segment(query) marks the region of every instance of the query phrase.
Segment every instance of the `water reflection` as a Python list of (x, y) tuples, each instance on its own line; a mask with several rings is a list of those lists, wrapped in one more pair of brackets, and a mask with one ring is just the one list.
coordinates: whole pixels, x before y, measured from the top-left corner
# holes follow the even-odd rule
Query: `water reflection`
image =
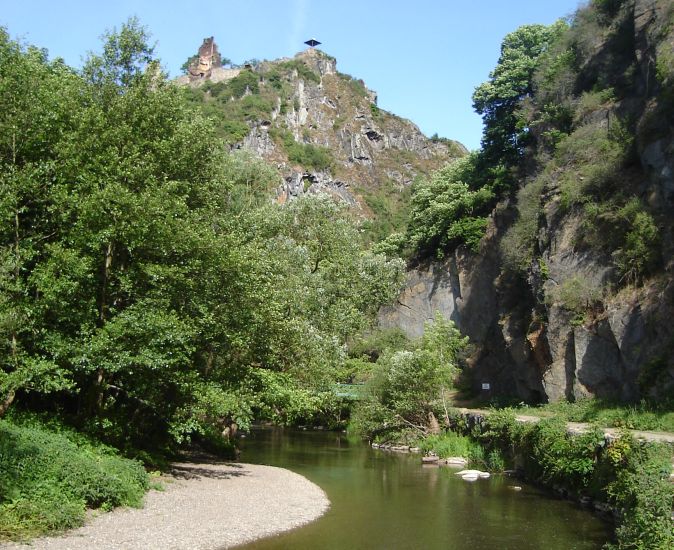
[(499, 476), (471, 483), (460, 480), (450, 468), (424, 467), (416, 455), (396, 455), (374, 450), (358, 442), (350, 442), (341, 434), (325, 432), (300, 432), (281, 429), (257, 430), (246, 440), (242, 456), (243, 461), (284, 467), (304, 475), (324, 489), (331, 501), (331, 509), (319, 520), (295, 531), (244, 546), (247, 550), (290, 549), (378, 549), (563, 550), (597, 550), (609, 539), (610, 527), (572, 503), (547, 497), (534, 488), (524, 485), (522, 491), (512, 491), (513, 480)]

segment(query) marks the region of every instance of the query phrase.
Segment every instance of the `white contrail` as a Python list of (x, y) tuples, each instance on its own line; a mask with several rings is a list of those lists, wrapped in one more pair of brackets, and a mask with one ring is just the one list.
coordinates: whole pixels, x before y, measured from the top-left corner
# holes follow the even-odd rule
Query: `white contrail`
[(293, 17), (290, 35), (289, 34), (288, 53), (292, 55), (299, 51), (304, 40), (303, 34), (305, 30), (308, 12), (308, 0), (293, 0)]

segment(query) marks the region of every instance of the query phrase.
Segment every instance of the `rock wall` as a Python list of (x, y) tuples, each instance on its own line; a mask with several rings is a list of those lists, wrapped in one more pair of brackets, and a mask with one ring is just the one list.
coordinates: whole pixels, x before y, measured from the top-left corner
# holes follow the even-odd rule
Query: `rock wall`
[[(580, 245), (584, 231), (582, 211), (561, 207), (560, 193), (554, 182), (544, 187), (535, 254), (526, 281), (508, 272), (500, 255), (500, 243), (515, 214), (513, 206), (501, 205), (493, 212), (490, 229), (476, 254), (459, 249), (446, 261), (435, 261), (410, 269), (406, 287), (395, 305), (380, 312), (381, 327), (399, 327), (413, 338), (422, 334), (425, 321), (432, 319), (436, 310), (453, 320), (475, 346), (466, 371), (477, 394), (483, 382), (490, 382), (493, 393), (531, 401), (573, 400), (592, 396), (627, 401), (648, 397), (666, 400), (674, 395), (674, 230), (674, 128), (671, 117), (672, 101), (654, 75), (658, 52), (666, 45), (674, 53), (674, 33), (670, 24), (674, 4), (658, 0), (634, 0), (629, 28), (634, 28), (634, 56), (636, 67), (632, 93), (611, 111), (596, 112), (592, 124), (608, 124), (609, 114), (635, 121), (636, 162), (621, 174), (633, 195), (642, 199), (658, 222), (661, 232), (662, 269), (635, 287), (625, 283), (617, 273), (610, 253)], [(576, 280), (589, 292), (601, 296), (595, 309), (580, 316), (555, 297), (557, 290)], [(609, 59), (611, 52), (602, 52), (600, 46), (594, 54), (597, 59)]]
[[(467, 153), (466, 149), (457, 142), (453, 148), (444, 143), (430, 140), (411, 122), (376, 108), (377, 93), (367, 88), (363, 82), (339, 73), (335, 59), (313, 47), (297, 54), (294, 59), (283, 59), (263, 63), (252, 69), (260, 75), (261, 87), (268, 91), (266, 76), (272, 72), (275, 66), (283, 66), (293, 61), (301, 61), (319, 76), (319, 80), (304, 78), (295, 69), (288, 83), (290, 87), (283, 100), (279, 97), (270, 119), (250, 122), (251, 129), (241, 146), (276, 164), (284, 176), (285, 182), (278, 191), (277, 196), (281, 202), (309, 193), (327, 192), (353, 206), (364, 216), (371, 214), (361, 195), (363, 189), (376, 189), (393, 181), (400, 189), (411, 184), (417, 175), (430, 173), (452, 159)], [(309, 167), (295, 165), (285, 157), (282, 145), (275, 142), (270, 135), (279, 130), (291, 132), (296, 142), (328, 148), (335, 164), (328, 170), (317, 171)]]
[[(556, 303), (545, 306), (545, 320), (537, 320), (535, 314), (537, 287), (508, 279), (502, 272), (498, 248), (501, 232), (496, 228), (498, 224), (507, 225), (506, 220), (496, 215), (491, 234), (484, 240), (479, 254), (458, 251), (449, 259), (416, 267), (408, 272), (406, 284), (395, 305), (380, 310), (379, 323), (382, 328), (400, 328), (411, 338), (422, 336), (425, 322), (432, 320), (436, 310), (455, 322), (460, 331), (470, 338), (474, 351), (468, 361), (467, 373), (475, 393), (479, 395), (483, 383), (490, 383), (492, 395), (515, 397), (526, 401), (543, 402), (594, 396), (631, 402), (643, 397), (666, 398), (674, 393), (674, 362), (672, 356), (674, 329), (670, 319), (674, 317), (674, 284), (671, 280), (621, 292), (606, 303), (602, 314), (583, 324), (574, 323), (574, 315)], [(592, 272), (592, 262), (568, 249), (563, 258), (564, 267), (572, 273)], [(606, 267), (596, 264), (595, 277)]]

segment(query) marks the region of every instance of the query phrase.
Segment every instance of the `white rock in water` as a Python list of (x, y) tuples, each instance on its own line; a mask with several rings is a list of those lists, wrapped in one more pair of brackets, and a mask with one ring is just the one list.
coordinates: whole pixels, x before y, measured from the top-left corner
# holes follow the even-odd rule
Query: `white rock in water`
[(462, 470), (458, 472), (455, 474), (461, 476), (466, 475), (474, 475), (478, 476), (482, 473), (480, 470), (476, 470), (466, 469), (467, 470)]
[(473, 474), (466, 474), (462, 476), (462, 479), (466, 481), (476, 481), (479, 477), (479, 475)]
[(490, 477), (490, 473), (488, 472), (481, 472), (479, 475), (480, 478), (486, 479)]

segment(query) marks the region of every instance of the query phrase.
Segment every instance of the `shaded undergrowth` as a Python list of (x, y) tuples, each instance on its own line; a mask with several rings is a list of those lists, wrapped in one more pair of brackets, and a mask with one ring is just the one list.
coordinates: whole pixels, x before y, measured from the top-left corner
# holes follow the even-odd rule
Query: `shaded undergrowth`
[(43, 534), (77, 527), (84, 522), (86, 508), (111, 509), (118, 506), (140, 507), (144, 495), (149, 486), (149, 478), (140, 462), (121, 457), (116, 450), (88, 438), (56, 423), (45, 424), (33, 418), (0, 420), (0, 540), (23, 540)]

